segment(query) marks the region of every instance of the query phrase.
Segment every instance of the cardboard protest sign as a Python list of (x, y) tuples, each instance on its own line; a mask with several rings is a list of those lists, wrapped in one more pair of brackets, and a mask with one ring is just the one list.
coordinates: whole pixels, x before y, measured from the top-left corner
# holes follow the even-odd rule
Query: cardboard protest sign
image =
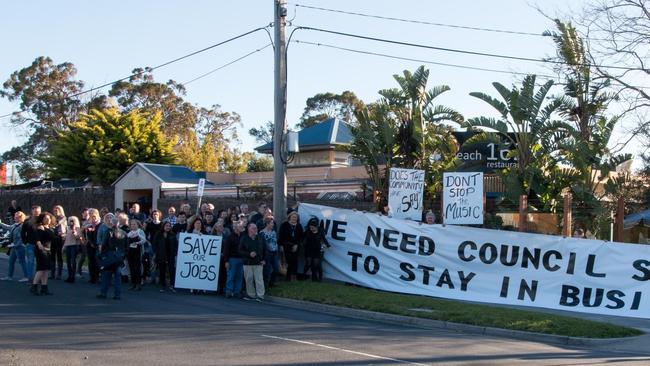
[(175, 287), (180, 288), (215, 291), (217, 291), (222, 242), (222, 236), (216, 236), (185, 233), (181, 233), (179, 237), (179, 242), (177, 256), (176, 268)]
[(422, 211), (423, 207), (422, 202), (423, 198), (424, 186), (425, 172), (421, 170), (394, 168), (390, 168), (389, 193), (389, 211), (393, 217), (420, 221), (422, 218)]
[(443, 173), (443, 207), (442, 211), (443, 223), (448, 224), (483, 224), (484, 217), (483, 213), (484, 209), (483, 192), (483, 173), (475, 172), (469, 173), (453, 172)]

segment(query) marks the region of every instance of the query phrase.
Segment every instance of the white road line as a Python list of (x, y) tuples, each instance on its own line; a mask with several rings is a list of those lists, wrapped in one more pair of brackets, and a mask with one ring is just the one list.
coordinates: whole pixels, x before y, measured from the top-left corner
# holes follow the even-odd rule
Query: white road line
[(261, 334), (262, 337), (280, 340), (298, 343), (308, 345), (319, 347), (327, 349), (345, 352), (370, 358), (386, 360), (411, 365), (428, 366), (427, 364), (417, 363), (412, 362), (404, 360), (397, 359), (366, 353), (341, 348), (325, 345), (312, 342), (294, 339), (275, 336)]

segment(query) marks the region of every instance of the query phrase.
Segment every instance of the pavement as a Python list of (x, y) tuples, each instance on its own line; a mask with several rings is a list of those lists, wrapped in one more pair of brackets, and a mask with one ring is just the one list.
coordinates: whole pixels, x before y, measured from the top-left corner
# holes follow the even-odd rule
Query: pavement
[[(605, 345), (577, 345), (542, 339), (533, 340), (505, 334), (477, 333), (454, 327), (450, 323), (445, 327), (431, 327), (420, 319), (407, 321), (388, 317), (369, 320), (341, 309), (329, 310), (312, 303), (289, 303), (282, 299), (270, 299), (262, 303), (231, 299), (210, 295), (190, 295), (186, 290), (175, 293), (160, 293), (158, 286), (146, 286), (142, 292), (125, 291), (122, 300), (96, 299), (97, 287), (84, 281), (68, 284), (61, 281), (51, 281), (52, 296), (32, 296), (24, 283), (0, 281), (0, 365), (23, 366), (40, 365), (332, 365), (428, 365), (432, 364), (467, 365), (589, 365), (612, 364), (649, 365), (650, 361), (649, 343), (643, 339), (610, 342), (613, 347)], [(6, 273), (7, 257), (0, 257), (0, 274)], [(633, 349), (632, 342), (638, 342), (638, 349)]]

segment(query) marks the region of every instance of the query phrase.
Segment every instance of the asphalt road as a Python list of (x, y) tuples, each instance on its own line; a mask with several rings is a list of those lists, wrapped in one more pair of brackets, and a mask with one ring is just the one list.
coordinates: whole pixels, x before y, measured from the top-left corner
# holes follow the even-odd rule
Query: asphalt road
[[(147, 365), (371, 365), (426, 365), (435, 364), (458, 365), (583, 365), (613, 364), (649, 365), (650, 357), (639, 354), (576, 348), (510, 339), (463, 334), (444, 330), (432, 330), (358, 320), (268, 304), (229, 299), (210, 295), (193, 295), (180, 290), (177, 294), (159, 293), (157, 287), (151, 286), (138, 293), (125, 291), (122, 300), (103, 300), (94, 298), (98, 288), (83, 281), (73, 285), (53, 280), (50, 287), (54, 295), (37, 297), (28, 293), (28, 287), (23, 283), (0, 281), (0, 365)], [(7, 260), (4, 256), (0, 258), (0, 274), (6, 274)]]

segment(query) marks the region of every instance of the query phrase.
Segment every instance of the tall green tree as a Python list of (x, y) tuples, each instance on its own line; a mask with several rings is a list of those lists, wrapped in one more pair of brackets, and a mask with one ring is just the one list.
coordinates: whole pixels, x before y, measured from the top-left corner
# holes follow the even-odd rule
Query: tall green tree
[[(557, 98), (547, 101), (547, 97), (553, 81), (549, 80), (536, 90), (536, 75), (528, 75), (524, 79), (520, 88), (513, 86), (512, 90), (497, 82), (492, 84), (502, 100), (480, 92), (473, 92), (469, 94), (491, 105), (501, 115), (497, 118), (482, 116), (469, 119), (463, 124), (466, 128), (477, 129), (486, 129), (497, 132), (515, 148), (511, 151), (518, 163), (516, 169), (506, 169), (501, 172), (508, 188), (506, 193), (513, 201), (520, 194), (544, 196), (549, 187), (561, 188), (549, 184), (547, 172), (553, 170), (554, 164), (551, 153), (545, 144), (558, 122), (553, 119), (553, 115), (562, 105), (562, 100)], [(555, 196), (557, 192), (545, 195), (548, 197)]]
[(255, 138), (256, 142), (261, 144), (265, 144), (273, 142), (274, 127), (274, 123), (271, 121), (267, 121), (265, 124), (259, 127), (256, 127), (249, 129), (249, 135)]
[(349, 126), (353, 137), (353, 142), (349, 145), (342, 148), (351, 154), (353, 158), (358, 159), (365, 168), (372, 183), (377, 208), (381, 210), (381, 200), (388, 197), (384, 194), (388, 189), (388, 171), (393, 165), (393, 158), (395, 153), (397, 141), (395, 137), (396, 126), (394, 118), (390, 118), (390, 111), (386, 105), (373, 104), (356, 111), (357, 124)]
[(77, 122), (71, 123), (69, 130), (62, 132), (53, 144), (51, 156), (41, 158), (46, 164), (52, 177), (56, 178), (63, 177), (81, 179), (90, 177), (93, 182), (106, 185), (111, 183), (129, 167), (136, 162), (163, 163), (172, 163), (176, 160), (172, 150), (174, 142), (165, 138), (160, 129), (161, 119), (161, 114), (150, 115), (135, 111), (123, 114), (116, 109), (107, 109), (102, 111), (94, 110), (87, 114), (83, 114)]
[(247, 172), (259, 172), (272, 171), (274, 166), (273, 158), (266, 156), (255, 155), (248, 161), (247, 166)]
[(561, 162), (572, 166), (570, 187), (574, 200), (580, 207), (587, 207), (574, 215), (583, 223), (594, 223), (599, 215), (604, 220), (608, 219), (608, 213), (602, 203), (604, 195), (622, 196), (627, 184), (620, 179), (610, 181), (605, 186), (606, 190), (599, 190), (602, 181), (609, 179), (610, 173), (616, 170), (618, 165), (632, 157), (628, 154), (613, 154), (609, 147), (613, 131), (620, 119), (608, 112), (609, 105), (617, 100), (616, 94), (611, 93), (611, 81), (593, 72), (587, 49), (584, 42), (573, 25), (555, 19), (557, 31), (546, 33), (552, 36), (556, 46), (556, 59), (562, 61), (557, 67), (559, 73), (563, 74), (565, 82), (563, 86), (564, 95), (560, 113), (565, 119), (565, 125), (557, 129), (556, 140)]
[(380, 103), (387, 105), (391, 115), (395, 120), (397, 128), (397, 149), (395, 157), (397, 163), (403, 167), (428, 169), (430, 164), (432, 155), (437, 154), (444, 159), (450, 158), (445, 151), (439, 149), (439, 144), (447, 146), (449, 134), (447, 128), (440, 124), (445, 121), (456, 123), (461, 123), (463, 119), (462, 115), (450, 107), (434, 104), (435, 99), (445, 92), (451, 90), (448, 86), (442, 85), (427, 89), (429, 70), (421, 66), (413, 72), (405, 70), (402, 75), (393, 75), (400, 88), (395, 88), (380, 90), (379, 93), (382, 97)]
[(161, 129), (168, 138), (176, 138), (179, 144), (183, 142), (179, 137), (183, 136), (185, 131), (196, 127), (199, 110), (184, 99), (186, 91), (183, 85), (173, 80), (162, 83), (155, 81), (150, 68), (137, 68), (132, 71), (132, 76), (127, 80), (114, 83), (108, 94), (115, 99), (121, 111), (127, 113), (137, 109), (141, 112), (152, 114), (161, 113)]
[(350, 124), (355, 124), (355, 111), (363, 107), (364, 103), (351, 91), (345, 91), (339, 94), (329, 92), (317, 94), (307, 99), (305, 108), (300, 122), (295, 127), (299, 129), (310, 127), (319, 122), (329, 118), (338, 118)]
[(77, 70), (72, 63), (66, 62), (57, 65), (50, 57), (37, 57), (29, 67), (13, 72), (0, 91), (0, 96), (12, 102), (19, 102), (19, 110), (13, 114), (11, 121), (12, 125), (26, 126), (29, 135), (26, 142), (22, 145), (11, 149), (2, 155), (3, 160), (16, 162), (18, 172), (23, 179), (34, 179), (42, 177), (43, 168), (37, 157), (50, 155), (52, 143), (60, 133), (66, 131), (70, 123), (76, 120), (83, 107), (81, 99), (76, 95), (83, 89), (83, 82), (76, 79)]

